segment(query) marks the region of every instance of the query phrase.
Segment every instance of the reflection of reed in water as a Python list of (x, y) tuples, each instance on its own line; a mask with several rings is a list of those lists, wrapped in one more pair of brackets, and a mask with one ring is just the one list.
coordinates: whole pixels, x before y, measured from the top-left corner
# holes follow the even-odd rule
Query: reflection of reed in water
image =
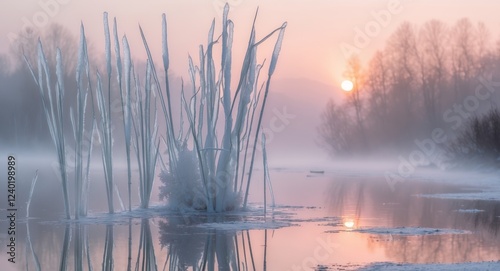
[[(33, 247), (30, 234), (29, 221), (29, 219), (28, 219), (26, 224), (27, 232), (27, 237), (26, 239), (28, 246), (26, 246), (26, 251), (29, 247), (35, 266), (36, 270), (39, 271), (41, 270), (41, 266), (37, 255), (34, 250)], [(29, 262), (28, 257), (28, 253), (27, 252), (25, 253), (26, 257), (26, 270), (29, 270), (29, 266), (28, 264)]]
[[(221, 218), (212, 216), (195, 216), (193, 217), (172, 217), (160, 222), (160, 245), (168, 249), (168, 255), (164, 264), (163, 270), (190, 270), (197, 271), (206, 270), (210, 271), (214, 270), (266, 270), (266, 255), (264, 255), (263, 269), (256, 265), (254, 255), (255, 253), (252, 248), (252, 242), (249, 231), (228, 231), (217, 229), (208, 229), (195, 226), (204, 223), (220, 222)], [(264, 244), (264, 253), (266, 252), (267, 242), (267, 231), (266, 229)]]
[[(104, 249), (95, 240), (102, 239), (102, 235), (92, 237), (93, 243), (89, 242), (89, 237), (88, 230), (95, 225), (78, 224), (66, 224), (64, 228), (64, 232), (60, 248), (60, 253), (51, 254), (51, 250), (46, 250), (40, 249), (40, 243), (38, 251), (34, 245), (38, 244), (37, 240), (32, 241), (29, 225), (27, 223), (27, 243), (26, 250), (31, 250), (31, 259), (28, 258), (28, 253), (26, 253), (26, 270), (30, 270), (29, 265), (33, 262), (36, 270), (95, 270), (91, 261), (100, 262), (99, 270), (125, 270), (124, 263), (117, 262), (119, 266), (115, 266), (116, 254), (114, 250), (116, 244), (114, 228), (116, 226), (112, 224), (107, 224), (104, 236)], [(135, 268), (131, 265), (131, 256), (133, 252), (132, 243), (132, 239), (128, 239), (128, 253), (127, 270), (157, 270), (153, 241), (148, 219), (143, 219), (141, 224)], [(57, 264), (51, 265), (46, 259), (55, 257), (59, 259)], [(132, 219), (129, 219), (129, 237), (132, 238)], [(100, 247), (103, 254), (98, 252)], [(43, 254), (40, 258), (38, 254)], [(93, 253), (91, 254), (91, 245)]]
[[(204, 223), (221, 224), (225, 222), (236, 222), (242, 219), (242, 216), (220, 215), (195, 215), (191, 216), (170, 216), (164, 221), (160, 221), (160, 246), (168, 248), (163, 270), (262, 270), (266, 270), (267, 260), (267, 229), (264, 233), (264, 255), (262, 264), (256, 265), (250, 231), (230, 231), (197, 227), (197, 225)], [(29, 209), (37, 177), (36, 174), (31, 186), (29, 199), (27, 203), (27, 214), (26, 257), (25, 262), (26, 270), (30, 270), (29, 266), (32, 262), (36, 270), (50, 269), (55, 270), (93, 270), (92, 261), (101, 263), (101, 270), (115, 270), (115, 260), (117, 264), (116, 269), (125, 270), (125, 264), (119, 260), (120, 255), (114, 249), (117, 244), (115, 239), (114, 224), (105, 224), (105, 233), (92, 234), (93, 242), (89, 242), (89, 230), (101, 224), (68, 223), (64, 225), (64, 232), (57, 230), (58, 234), (48, 239), (59, 244), (51, 247), (60, 250), (60, 254), (54, 254), (47, 250), (42, 249), (41, 244), (47, 245), (47, 240), (31, 239), (29, 216)], [(158, 270), (154, 244), (149, 219), (141, 218), (139, 239), (133, 247), (132, 218), (128, 218), (128, 233), (126, 270), (146, 270), (151, 271)], [(49, 227), (50, 229), (39, 231), (43, 228), (39, 225), (35, 229), (35, 236), (46, 236), (58, 227)], [(49, 258), (59, 260), (53, 264), (46, 260)], [(135, 267), (132, 260), (134, 253), (136, 256)], [(103, 244), (95, 241), (105, 239)], [(28, 249), (32, 253), (29, 260)], [(38, 242), (38, 249), (34, 248)], [(120, 236), (119, 232), (115, 233)]]
[(86, 258), (86, 262), (88, 270), (92, 270), (92, 263), (90, 253), (90, 248), (88, 234), (88, 230), (86, 226), (79, 224), (76, 225), (75, 234), (74, 254), (75, 260), (75, 270), (84, 270), (85, 264), (85, 256)]
[(141, 227), (139, 245), (135, 270), (149, 270), (153, 271), (157, 270), (156, 259), (152, 237), (151, 231), (148, 219), (141, 219)]
[[(92, 266), (92, 262), (90, 252), (90, 248), (87, 229), (87, 226), (79, 224), (74, 225), (74, 229), (72, 231), (71, 225), (67, 224), (65, 227), (60, 259), (59, 270), (71, 270), (71, 268), (68, 269), (70, 262), (71, 257), (70, 250), (72, 239), (73, 241), (73, 263), (74, 267), (73, 270), (93, 270)], [(102, 269), (105, 270), (113, 270), (111, 269)], [(43, 268), (43, 262), (42, 265)]]
[(103, 257), (102, 264), (102, 270), (113, 270), (114, 265), (113, 258), (114, 235), (113, 232), (113, 225), (106, 225), (106, 230), (105, 241)]
[[(74, 250), (74, 270), (84, 270), (85, 266), (84, 262), (85, 254), (87, 257), (87, 266), (88, 270), (92, 270), (91, 258), (89, 252), (89, 244), (86, 226), (77, 223), (74, 227), (74, 242), (73, 246)], [(38, 256), (35, 251), (31, 237), (30, 225), (30, 206), (34, 190), (38, 177), (38, 171), (37, 171), (32, 181), (28, 200), (26, 208), (26, 216), (27, 220), (26, 225), (26, 244), (27, 242), (26, 250), (29, 247), (33, 262), (36, 270), (38, 271), (42, 270), (43, 265), (40, 261)], [(59, 270), (67, 270), (71, 239), (72, 234), (71, 229), (71, 224), (66, 224), (64, 232), (64, 236), (62, 244), (61, 257), (59, 264)], [(26, 253), (26, 257), (25, 264), (26, 270), (30, 270), (29, 265), (28, 253)], [(102, 269), (105, 270), (112, 270), (110, 269)]]
[[(39, 261), (38, 257), (34, 251), (31, 239), (29, 224), (29, 214), (31, 201), (36, 183), (38, 178), (38, 170), (37, 170), (31, 184), (29, 196), (26, 208), (26, 214), (27, 222), (26, 220), (27, 235), (26, 240), (28, 244), (29, 245), (25, 248), (29, 247), (30, 251), (31, 254), (37, 271), (41, 270), (40, 262)], [(26, 253), (26, 270), (28, 270), (28, 262), (29, 262), (27, 258), (28, 257), (28, 253)]]
[[(267, 249), (268, 231), (264, 231), (208, 229), (197, 225), (207, 223), (221, 223), (240, 220), (240, 217), (222, 216), (195, 216), (190, 217), (174, 216), (169, 217), (158, 223), (160, 234), (160, 246), (168, 249), (159, 251), (152, 233), (149, 219), (141, 219), (140, 229), (131, 226), (134, 219), (128, 219), (128, 224), (124, 227), (114, 224), (95, 224), (69, 223), (60, 228), (51, 226), (40, 233), (40, 225), (30, 230), (28, 225), (25, 266), (27, 270), (136, 270), (191, 270), (195, 271), (206, 270), (266, 270), (268, 262), (267, 255)], [(55, 234), (48, 239), (39, 239), (40, 235), (46, 237), (46, 234)], [(52, 249), (44, 249), (48, 244)], [(158, 263), (158, 254), (161, 259)], [(264, 247), (260, 246), (263, 241)], [(102, 230), (95, 230), (102, 227)], [(54, 244), (49, 243), (54, 240)]]
[(70, 241), (71, 231), (69, 223), (67, 226), (66, 224), (65, 230), (62, 248), (61, 254), (60, 269), (61, 270), (67, 270), (68, 254)]

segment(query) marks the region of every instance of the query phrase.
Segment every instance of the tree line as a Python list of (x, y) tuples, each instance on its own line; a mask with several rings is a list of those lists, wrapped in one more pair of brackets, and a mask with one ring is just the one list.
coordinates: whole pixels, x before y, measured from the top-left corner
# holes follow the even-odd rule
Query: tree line
[(450, 25), (438, 20), (432, 20), (420, 25), (414, 25), (408, 22), (402, 23), (387, 40), (383, 49), (376, 52), (367, 63), (362, 63), (358, 56), (353, 55), (348, 59), (344, 77), (354, 83), (353, 90), (345, 93), (346, 97), (342, 102), (330, 100), (322, 115), (322, 124), (318, 130), (321, 138), (332, 154), (341, 155), (379, 151), (389, 147), (402, 148), (410, 148), (415, 139), (431, 135), (432, 130), (438, 127), (450, 132), (450, 139), (462, 129), (458, 124), (458, 118), (468, 119), (495, 107), (495, 93), (478, 89), (485, 85), (485, 81), (492, 82), (500, 69), (500, 41), (494, 44), (489, 30), (483, 22), (475, 23), (465, 17)]
[[(38, 89), (28, 68), (28, 63), (35, 66), (38, 61), (38, 40), (42, 41), (44, 51), (51, 73), (51, 81), (56, 83), (56, 53), (57, 47), (61, 51), (64, 77), (66, 89), (63, 100), (63, 107), (66, 113), (74, 109), (70, 109), (76, 100), (77, 90), (75, 79), (79, 42), (76, 36), (64, 26), (54, 23), (40, 30), (31, 27), (21, 31), (10, 45), (9, 51), (5, 54), (0, 54), (0, 100), (0, 125), (2, 129), (0, 136), (0, 143), (15, 149), (25, 149), (50, 148), (52, 145)], [(96, 51), (91, 41), (88, 48), (92, 72), (106, 70), (103, 56)], [(118, 93), (114, 90), (110, 98), (113, 100), (111, 114), (115, 117), (120, 117), (122, 113)], [(65, 133), (71, 134), (71, 122), (69, 116), (64, 116)], [(93, 100), (89, 99), (89, 108), (97, 107), (95, 94)], [(85, 118), (89, 121), (95, 113), (88, 109)], [(115, 142), (121, 144), (124, 140), (118, 136)], [(122, 129), (118, 121), (116, 129)], [(97, 85), (92, 85), (93, 93)], [(92, 79), (95, 80), (95, 75), (91, 74)], [(116, 82), (114, 80), (111, 85), (115, 86)], [(88, 137), (93, 135), (89, 133)]]
[[(56, 54), (56, 48), (60, 48), (68, 57), (63, 57), (66, 81), (69, 87), (74, 88), (73, 80), (75, 72), (76, 61), (71, 57), (77, 53), (78, 43), (75, 36), (60, 24), (53, 24), (41, 31), (30, 28), (21, 31), (16, 40), (11, 43), (8, 53), (0, 56), (0, 80), (1, 84), (0, 91), (0, 124), (2, 128), (0, 135), (0, 142), (7, 145), (11, 148), (37, 148), (47, 145), (50, 141), (47, 125), (45, 120), (39, 94), (36, 86), (24, 60), (24, 56), (29, 63), (37, 63), (37, 39), (43, 40), (47, 46), (44, 48), (51, 69), (55, 68)], [(64, 97), (66, 101), (75, 99), (75, 93), (67, 92)], [(71, 127), (68, 119), (67, 127), (69, 132)], [(55, 72), (52, 79), (55, 80)]]

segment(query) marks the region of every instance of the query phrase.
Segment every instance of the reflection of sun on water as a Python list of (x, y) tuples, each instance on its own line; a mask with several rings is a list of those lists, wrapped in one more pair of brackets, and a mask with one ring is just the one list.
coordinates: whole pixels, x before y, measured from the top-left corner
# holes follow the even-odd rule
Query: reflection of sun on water
[(344, 225), (345, 227), (351, 229), (353, 228), (355, 224), (354, 221), (350, 220), (346, 221), (345, 220)]
[(341, 88), (345, 91), (348, 92), (352, 90), (354, 86), (352, 82), (348, 80), (344, 80), (341, 84)]

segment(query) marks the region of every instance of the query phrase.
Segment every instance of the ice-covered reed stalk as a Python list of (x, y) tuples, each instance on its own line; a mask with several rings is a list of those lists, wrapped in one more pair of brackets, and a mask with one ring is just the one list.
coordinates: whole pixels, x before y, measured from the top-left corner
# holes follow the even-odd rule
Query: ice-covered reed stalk
[[(130, 150), (131, 134), (131, 89), (130, 85), (131, 79), (131, 68), (132, 70), (130, 50), (126, 36), (122, 38), (124, 54), (123, 64), (122, 61), (120, 47), (120, 42), (118, 36), (118, 30), (116, 18), (113, 19), (113, 39), (114, 45), (117, 86), (119, 90), (124, 131), (125, 145), (127, 161), (127, 169), (128, 205), (128, 210), (131, 211), (131, 185), (132, 181), (131, 172), (131, 154)], [(106, 65), (108, 84), (108, 108), (111, 108), (111, 79), (112, 75), (111, 44), (111, 34), (109, 28), (108, 13), (104, 12), (103, 18), (104, 24)], [(117, 194), (120, 199), (120, 196), (117, 189)]]
[(102, 159), (104, 171), (108, 207), (109, 213), (114, 213), (113, 191), (114, 187), (113, 176), (113, 151), (112, 146), (113, 142), (112, 131), (111, 104), (111, 73), (110, 40), (109, 28), (108, 24), (107, 13), (104, 13), (104, 21), (106, 61), (107, 79), (107, 100), (105, 97), (102, 84), (102, 79), (100, 73), (97, 71), (97, 100), (98, 108), (100, 113), (99, 138), (101, 146)]
[[(167, 103), (166, 105), (161, 90), (159, 92), (161, 99), (162, 108), (165, 116), (167, 127), (167, 142), (169, 157), (169, 164), (171, 167), (176, 167), (177, 163), (178, 153), (178, 148), (177, 141), (173, 139), (175, 139), (175, 134), (173, 126), (173, 116), (172, 114), (170, 86), (168, 74), (169, 68), (169, 58), (167, 28), (167, 24), (166, 15), (162, 13), (162, 57), (163, 65), (165, 76), (165, 91), (167, 99)], [(146, 42), (146, 47), (148, 51), (148, 56), (150, 56), (149, 49)], [(144, 37), (143, 33), (141, 28), (141, 33), (142, 37)], [(153, 70), (156, 79), (156, 73), (153, 68)], [(153, 60), (150, 58), (151, 62)]]
[(149, 60), (147, 62), (145, 83), (144, 90), (144, 97), (139, 83), (136, 83), (136, 107), (135, 118), (133, 118), (133, 123), (135, 139), (134, 146), (136, 152), (139, 171), (139, 190), (141, 203), (140, 204), (141, 208), (148, 208), (155, 176), (155, 171), (159, 152), (158, 125), (156, 115), (156, 107), (153, 103), (153, 110), (151, 107), (152, 103), (151, 64)]
[[(64, 116), (68, 114), (64, 112), (64, 97), (65, 87), (64, 80), (65, 76), (62, 58), (62, 54), (59, 48), (56, 49), (56, 62), (55, 66), (56, 74), (56, 82), (54, 88), (52, 85), (50, 68), (43, 49), (42, 42), (38, 40), (38, 64), (37, 77), (33, 68), (25, 55), (24, 58), (33, 77), (39, 88), (39, 91), (50, 134), (56, 148), (59, 165), (59, 169), (62, 185), (65, 215), (67, 219), (71, 219), (69, 199), (66, 150), (66, 141), (64, 131)], [(75, 172), (75, 209), (74, 214), (77, 219), (81, 216), (85, 216), (87, 211), (87, 200), (89, 168), (93, 142), (91, 137), (89, 146), (85, 144), (84, 137), (86, 129), (85, 120), (88, 92), (92, 93), (87, 49), (84, 28), (81, 24), (80, 35), (80, 43), (78, 53), (78, 60), (76, 68), (76, 81), (77, 85), (76, 94), (76, 102), (75, 107), (70, 106), (70, 118), (74, 140), (75, 152), (75, 158), (74, 162)], [(86, 170), (84, 170), (84, 153), (87, 152), (87, 163)], [(94, 120), (93, 116), (90, 125), (94, 131)], [(85, 75), (87, 80), (84, 80)]]
[[(122, 63), (115, 19), (113, 27), (113, 37), (115, 44), (117, 82), (121, 97), (126, 150), (127, 154), (129, 209), (131, 209), (131, 171), (130, 146), (133, 130), (135, 139), (132, 143), (136, 150), (139, 173), (141, 208), (148, 208), (159, 150), (158, 127), (156, 116), (156, 100), (152, 101), (153, 91), (158, 94), (166, 125), (166, 142), (168, 157), (168, 165), (162, 174), (162, 180), (166, 183), (174, 183), (172, 191), (162, 190), (162, 195), (178, 194), (176, 205), (219, 212), (238, 208), (244, 191), (244, 207), (246, 205), (256, 151), (256, 147), (272, 76), (275, 69), (283, 38), (286, 23), (261, 39), (257, 40), (255, 28), (256, 13), (236, 88), (232, 90), (232, 51), (234, 24), (228, 17), (229, 5), (224, 8), (221, 36), (214, 38), (215, 20), (210, 26), (207, 47), (200, 46), (198, 67), (189, 56), (189, 73), (193, 89), (192, 96), (187, 100), (181, 85), (182, 109), (189, 121), (188, 132), (184, 134), (182, 114), (178, 133), (174, 132), (170, 85), (168, 75), (169, 63), (166, 16), (162, 16), (162, 57), (165, 80), (164, 85), (160, 82), (142, 27), (140, 32), (148, 58), (145, 86), (140, 88), (133, 70), (130, 50), (126, 36), (122, 40), (124, 58)], [(70, 219), (63, 122), (63, 102), (64, 84), (61, 52), (57, 52), (55, 95), (52, 91), (51, 76), (40, 41), (38, 47), (38, 77), (28, 63), (32, 74), (39, 88), (50, 132), (58, 153), (66, 217)], [(88, 169), (91, 148), (87, 160), (87, 173), (83, 173), (83, 136), (85, 129), (85, 111), (88, 92), (92, 95), (85, 37), (82, 25), (77, 73), (77, 97), (75, 114), (71, 113), (71, 119), (76, 146), (76, 197), (75, 216), (78, 217), (86, 212), (86, 201), (85, 194), (88, 189)], [(115, 187), (113, 177), (111, 98), (111, 78), (112, 74), (111, 55), (111, 41), (107, 13), (104, 13), (104, 23), (106, 66), (106, 76), (104, 80), (98, 71), (96, 86), (97, 94), (96, 98), (100, 115), (98, 126), (98, 133), (102, 149), (102, 156), (109, 212), (113, 214), (113, 191)], [(257, 47), (279, 31), (279, 35), (272, 55), (263, 100), (257, 92), (259, 74), (263, 65), (257, 63)], [(132, 117), (131, 98), (132, 79), (136, 83), (137, 109), (135, 118)], [(246, 156), (240, 168), (241, 151), (252, 148), (250, 167), (246, 169)], [(214, 50), (221, 42), (220, 72), (216, 67)], [(258, 117), (253, 147), (250, 147), (254, 116)], [(240, 169), (242, 176), (248, 171), (249, 175), (246, 185), (242, 181), (238, 187), (238, 176)], [(87, 72), (88, 84), (84, 84), (82, 78), (84, 68)], [(222, 130), (222, 138), (216, 134)], [(256, 110), (261, 103), (260, 111)]]
[[(76, 96), (76, 109), (70, 108), (70, 117), (73, 130), (75, 145), (75, 218), (77, 219), (81, 216), (85, 216), (87, 210), (86, 205), (87, 201), (88, 183), (89, 167), (93, 141), (91, 136), (90, 146), (88, 145), (87, 169), (85, 173), (83, 167), (83, 157), (86, 145), (84, 144), (85, 124), (85, 118), (88, 94), (91, 89), (87, 48), (84, 27), (82, 23), (80, 30), (80, 43), (78, 55), (78, 60), (76, 68), (76, 81), (77, 85)], [(86, 87), (83, 79), (85, 71), (88, 81)], [(91, 121), (92, 133), (94, 130), (94, 116), (92, 116), (92, 123)]]
[[(219, 212), (238, 208), (243, 188), (243, 180), (238, 188), (238, 171), (252, 171), (255, 157), (255, 148), (270, 84), (271, 77), (275, 69), (285, 29), (286, 23), (258, 41), (255, 30), (256, 13), (236, 89), (231, 91), (232, 78), (232, 48), (234, 24), (228, 17), (229, 6), (225, 5), (222, 23), (222, 34), (214, 40), (215, 20), (211, 25), (208, 35), (208, 43), (206, 47), (200, 46), (199, 66), (193, 65), (192, 57), (189, 57), (189, 72), (193, 93), (190, 99), (186, 99), (182, 89), (183, 106), (189, 121), (189, 131), (184, 138), (177, 139), (172, 131), (167, 133), (167, 139), (180, 149), (176, 157), (170, 154), (169, 170), (162, 172), (161, 179), (166, 184), (161, 195), (169, 198), (172, 205), (181, 208), (186, 207)], [(257, 47), (279, 31), (280, 32), (273, 52), (263, 102), (259, 101), (260, 95), (256, 95), (259, 74), (262, 65), (257, 63)], [(243, 149), (248, 150), (250, 133), (256, 108), (258, 103), (262, 103), (258, 116), (259, 122), (256, 129), (250, 168), (240, 167), (240, 154)], [(181, 159), (185, 161), (197, 161), (198, 174), (187, 174)], [(220, 41), (221, 48), (220, 72), (217, 72), (214, 57), (214, 48)], [(168, 63), (168, 52), (164, 42), (163, 61)], [(250, 183), (250, 177), (246, 183), (245, 198), (245, 207)], [(184, 179), (187, 175), (191, 178), (200, 177), (200, 181)], [(195, 189), (182, 189), (183, 184), (191, 186)], [(216, 134), (222, 129), (222, 141)], [(169, 65), (165, 65), (165, 76), (169, 77), (166, 69)], [(184, 158), (187, 156), (196, 156), (196, 159)], [(167, 120), (171, 115), (164, 111)], [(193, 146), (193, 151), (187, 150), (188, 146)], [(178, 195), (180, 191), (187, 191), (182, 195)], [(169, 191), (172, 187), (180, 190)], [(166, 27), (162, 36), (166, 37)], [(164, 100), (161, 94), (159, 100)]]
[[(243, 184), (245, 176), (246, 164), (247, 164), (248, 152), (250, 145), (250, 141), (254, 122), (255, 114), (258, 105), (260, 100), (260, 96), (262, 92), (263, 83), (257, 94), (257, 90), (255, 89), (251, 104), (250, 103), (250, 108), (252, 108), (252, 113), (247, 116), (245, 131), (243, 137), (243, 141), (245, 145), (245, 150), (243, 156), (243, 160), (241, 178), (240, 182), (239, 193), (241, 194), (243, 188)], [(238, 173), (238, 166), (235, 178), (235, 182), (237, 181)], [(258, 75), (262, 66), (258, 66), (257, 68), (259, 72), (258, 71)], [(235, 186), (235, 191), (237, 188)], [(257, 87), (257, 84), (254, 86)]]
[[(117, 81), (120, 93), (124, 132), (127, 161), (128, 195), (128, 210), (131, 211), (131, 154), (130, 150), (131, 138), (131, 72), (131, 61), (130, 48), (126, 36), (122, 39), (124, 51), (124, 62), (125, 70), (123, 71), (120, 49), (116, 19), (114, 19), (113, 32), (115, 47), (115, 51), (117, 75)], [(122, 77), (125, 85), (123, 87)]]
[(253, 170), (253, 167), (256, 150), (258, 137), (262, 122), (262, 120), (266, 103), (270, 87), (271, 79), (276, 67), (278, 59), (279, 54), (281, 50), (282, 43), (287, 23), (285, 22), (280, 28), (274, 31), (280, 30), (279, 35), (274, 48), (268, 72), (268, 77), (266, 83), (266, 87), (259, 117), (253, 148), (252, 155), (249, 172), (247, 183), (247, 188), (244, 201), (243, 207), (245, 208), (247, 204), (249, 188), (250, 183)]
[(275, 207), (275, 200), (271, 182), (270, 178), (268, 162), (267, 156), (266, 145), (266, 137), (264, 133), (261, 135), (262, 140), (263, 162), (263, 174), (264, 172), (263, 181), (264, 207), (264, 216), (266, 216), (267, 206), (267, 187), (269, 187), (269, 192), (271, 197), (272, 203), (271, 207)]
[(94, 133), (97, 129), (97, 124), (96, 124), (94, 115), (93, 113), (92, 122), (91, 139), (90, 139), (87, 157), (87, 161), (86, 170), (83, 178), (84, 182), (82, 192), (82, 203), (81, 205), (82, 211), (81, 215), (85, 216), (87, 215), (88, 207), (88, 199), (90, 184), (90, 164), (92, 155), (92, 151), (94, 142), (94, 136), (93, 138)]
[(267, 206), (267, 190), (266, 192), (267, 184), (268, 170), (267, 155), (265, 146), (266, 142), (266, 139), (265, 134), (262, 134), (262, 140), (263, 160), (263, 170), (264, 174), (263, 179), (263, 185), (264, 205), (264, 216), (266, 216)]
[(59, 167), (59, 172), (61, 180), (64, 204), (64, 210), (66, 219), (71, 219), (68, 190), (68, 181), (66, 168), (67, 164), (66, 157), (66, 150), (64, 134), (63, 102), (64, 98), (64, 78), (61, 51), (57, 48), (56, 59), (56, 73), (57, 79), (54, 86), (52, 84), (50, 68), (43, 49), (42, 43), (39, 39), (37, 48), (38, 58), (38, 64), (37, 75), (24, 54), (24, 59), (38, 87), (46, 119), (51, 137), (56, 148)]
[(165, 117), (167, 132), (166, 130), (167, 135), (166, 139), (169, 162), (169, 168), (176, 168), (179, 148), (173, 127), (173, 119), (171, 107), (171, 99), (169, 79), (168, 75), (169, 65), (168, 47), (167, 38), (167, 31), (166, 16), (164, 13), (162, 16), (162, 54), (163, 66), (165, 74), (165, 93), (167, 97), (166, 102), (163, 93), (161, 84), (154, 64), (152, 55), (143, 30), (139, 25), (141, 37), (150, 63), (151, 72), (150, 76), (151, 76), (158, 94), (159, 95), (162, 108)]
[(99, 73), (97, 73), (97, 102), (101, 117), (100, 120), (101, 120), (99, 130), (99, 138), (101, 146), (102, 160), (104, 171), (105, 182), (106, 186), (106, 190), (109, 213), (114, 213), (113, 198), (113, 187), (114, 189), (113, 181), (112, 158), (112, 143), (111, 118), (110, 114), (109, 109), (106, 105), (106, 101), (104, 97), (101, 77)]
[(29, 218), (29, 214), (30, 206), (32, 198), (34, 192), (34, 188), (38, 179), (38, 170), (36, 170), (35, 175), (32, 180), (32, 183), (31, 183), (29, 195), (26, 207), (26, 218)]

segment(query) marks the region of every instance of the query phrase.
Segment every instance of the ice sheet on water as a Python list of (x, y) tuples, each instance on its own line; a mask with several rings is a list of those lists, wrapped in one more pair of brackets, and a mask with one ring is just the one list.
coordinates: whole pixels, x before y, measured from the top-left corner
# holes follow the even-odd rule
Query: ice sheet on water
[(276, 206), (264, 216), (262, 205), (256, 205), (252, 204), (245, 210), (241, 210), (222, 213), (211, 213), (196, 211), (194, 210), (181, 212), (169, 209), (162, 206), (152, 206), (148, 209), (136, 209), (129, 212), (125, 211), (116, 213), (111, 215), (107, 213), (91, 213), (86, 217), (75, 220), (68, 220), (46, 221), (40, 222), (43, 224), (57, 225), (70, 223), (71, 224), (75, 223), (89, 225), (114, 224), (114, 225), (127, 224), (130, 219), (147, 219), (176, 217), (193, 218), (199, 218), (198, 221), (206, 221), (185, 226), (190, 227), (195, 227), (228, 231), (276, 229), (287, 227), (298, 226), (305, 223), (312, 223), (319, 224), (326, 227), (337, 227), (342, 225), (342, 218), (333, 216), (317, 216), (313, 213), (308, 213), (307, 218), (302, 214), (298, 214), (297, 211), (304, 210), (309, 210), (313, 207), (305, 206)]
[(495, 201), (500, 201), (500, 191), (480, 191), (482, 192), (464, 193), (455, 193), (433, 194), (422, 194), (416, 195), (420, 197), (430, 198), (449, 199), (468, 200), (472, 200)]
[(341, 218), (328, 216), (322, 217), (312, 217), (308, 218), (298, 217), (298, 215), (291, 213), (289, 209), (284, 209), (280, 210), (276, 210), (272, 213), (268, 213), (266, 218), (263, 216), (262, 211), (256, 211), (251, 214), (240, 217), (242, 220), (237, 220), (212, 223), (202, 223), (195, 226), (198, 227), (230, 231), (251, 230), (273, 229), (277, 229), (286, 227), (297, 226), (304, 223), (320, 223), (321, 226), (338, 226), (342, 225)]
[(456, 210), (457, 212), (462, 213), (478, 213), (483, 212), (486, 210), (472, 209), (460, 209)]
[(402, 236), (426, 235), (449, 234), (467, 234), (471, 232), (467, 231), (454, 229), (446, 229), (432, 228), (410, 227), (397, 227), (395, 228), (372, 228), (356, 229), (352, 231), (363, 233), (376, 234), (404, 235)]
[(237, 221), (235, 222), (213, 223), (207, 223), (196, 225), (199, 227), (210, 229), (214, 229), (226, 231), (232, 231), (253, 230), (276, 229), (292, 226), (293, 224), (282, 221), (269, 221), (265, 222), (245, 221)]
[(371, 264), (362, 268), (357, 270), (364, 271), (378, 270), (395, 271), (433, 271), (464, 270), (475, 271), (496, 270), (500, 270), (500, 262), (479, 262), (477, 263), (466, 263), (444, 264), (410, 264), (388, 263), (379, 263)]

